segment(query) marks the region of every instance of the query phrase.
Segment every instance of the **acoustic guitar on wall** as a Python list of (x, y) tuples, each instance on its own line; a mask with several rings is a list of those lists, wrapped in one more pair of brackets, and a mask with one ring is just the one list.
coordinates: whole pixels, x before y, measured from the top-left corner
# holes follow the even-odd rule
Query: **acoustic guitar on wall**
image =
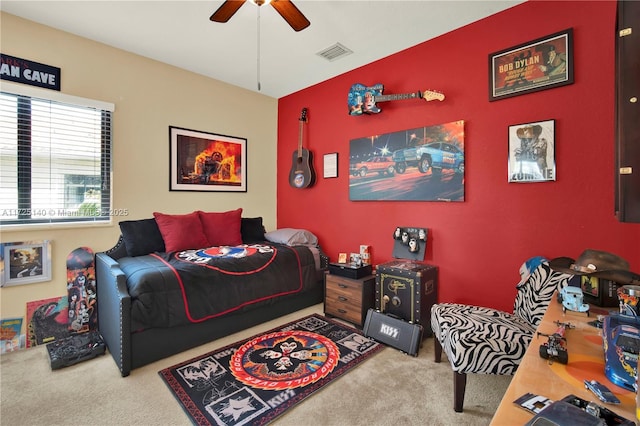
[(307, 108), (303, 108), (299, 120), (299, 132), (298, 149), (293, 152), (292, 165), (289, 176), (290, 185), (295, 188), (301, 189), (311, 187), (315, 181), (315, 175), (312, 163), (312, 153), (303, 147), (303, 137), (304, 125), (307, 121)]
[(445, 97), (443, 93), (429, 90), (400, 94), (383, 95), (384, 86), (379, 83), (372, 86), (365, 86), (359, 83), (355, 83), (350, 89), (348, 96), (348, 106), (350, 115), (357, 116), (364, 114), (376, 114), (382, 112), (376, 103), (385, 101), (409, 99), (423, 99), (426, 101), (438, 100), (443, 101)]

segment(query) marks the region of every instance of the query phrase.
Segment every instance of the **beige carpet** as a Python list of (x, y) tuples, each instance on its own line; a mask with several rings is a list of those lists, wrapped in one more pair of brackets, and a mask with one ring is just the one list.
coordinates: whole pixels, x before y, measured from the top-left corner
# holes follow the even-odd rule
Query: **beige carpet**
[[(28, 425), (190, 425), (190, 420), (156, 372), (164, 368), (312, 313), (322, 313), (322, 304), (306, 309), (134, 370), (129, 377), (123, 378), (109, 354), (69, 367), (54, 371), (50, 370), (46, 348), (42, 346), (0, 356), (0, 378), (1, 390), (0, 425)], [(281, 416), (272, 424), (297, 426), (304, 425), (488, 425), (510, 381), (511, 376), (469, 375), (463, 414), (453, 412), (453, 383), (452, 372), (446, 358), (439, 364), (433, 363), (433, 338), (426, 339), (418, 357), (412, 357), (392, 348), (386, 348)]]

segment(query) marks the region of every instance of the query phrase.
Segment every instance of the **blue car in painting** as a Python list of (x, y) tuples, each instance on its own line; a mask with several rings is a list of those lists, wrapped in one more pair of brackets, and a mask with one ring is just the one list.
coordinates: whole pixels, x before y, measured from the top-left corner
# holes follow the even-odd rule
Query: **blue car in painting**
[(423, 173), (427, 173), (431, 169), (433, 175), (439, 175), (443, 169), (450, 169), (461, 175), (464, 175), (464, 153), (455, 145), (445, 142), (434, 142), (403, 149), (392, 152), (396, 172), (401, 174), (405, 172), (408, 166), (417, 166), (419, 171)]

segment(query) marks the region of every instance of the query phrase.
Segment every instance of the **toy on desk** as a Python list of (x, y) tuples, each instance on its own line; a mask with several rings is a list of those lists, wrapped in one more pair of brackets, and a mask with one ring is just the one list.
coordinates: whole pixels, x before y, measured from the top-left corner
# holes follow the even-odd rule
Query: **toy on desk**
[(565, 286), (558, 294), (558, 300), (563, 306), (563, 312), (566, 312), (566, 310), (577, 312), (586, 312), (588, 317), (590, 308), (588, 304), (583, 303), (583, 294), (581, 289), (577, 287), (569, 286)]
[(558, 327), (556, 331), (551, 335), (538, 332), (537, 336), (542, 335), (548, 337), (548, 342), (540, 345), (539, 352), (540, 356), (544, 359), (548, 359), (550, 364), (552, 364), (554, 360), (562, 364), (568, 364), (568, 353), (566, 347), (566, 339), (564, 335), (567, 328), (575, 328), (573, 324), (556, 321), (554, 322)]
[(616, 312), (612, 312), (604, 318), (603, 329), (603, 344), (605, 360), (605, 375), (612, 383), (625, 389), (633, 392), (637, 392), (636, 375), (638, 360), (638, 355), (640, 352), (640, 317), (625, 315)]
[(620, 404), (620, 400), (604, 385), (595, 380), (584, 380), (585, 388), (589, 390), (595, 394), (602, 402), (613, 404)]
[(583, 399), (575, 395), (571, 394), (559, 401), (576, 407), (594, 417), (598, 422), (590, 422), (579, 413), (575, 411), (575, 416), (565, 417), (565, 422), (552, 423), (555, 424), (579, 425), (594, 424), (612, 426), (635, 426), (635, 422), (623, 417), (603, 406), (599, 405), (594, 402)]
[(634, 285), (625, 285), (617, 288), (617, 294), (619, 302), (620, 309), (620, 313), (625, 315), (634, 316), (638, 316), (640, 307), (639, 303), (640, 299), (640, 286)]

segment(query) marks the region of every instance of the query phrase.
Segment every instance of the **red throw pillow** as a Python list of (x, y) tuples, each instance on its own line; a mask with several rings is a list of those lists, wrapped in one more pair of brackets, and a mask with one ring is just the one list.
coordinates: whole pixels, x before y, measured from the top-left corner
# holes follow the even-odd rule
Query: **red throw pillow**
[(197, 212), (193, 212), (189, 214), (177, 215), (171, 215), (155, 212), (153, 214), (165, 244), (165, 248), (167, 252), (204, 248), (209, 246), (207, 239), (203, 232), (201, 221)]
[(225, 212), (208, 212), (198, 211), (204, 232), (210, 246), (233, 246), (242, 244), (241, 223), (242, 208)]

